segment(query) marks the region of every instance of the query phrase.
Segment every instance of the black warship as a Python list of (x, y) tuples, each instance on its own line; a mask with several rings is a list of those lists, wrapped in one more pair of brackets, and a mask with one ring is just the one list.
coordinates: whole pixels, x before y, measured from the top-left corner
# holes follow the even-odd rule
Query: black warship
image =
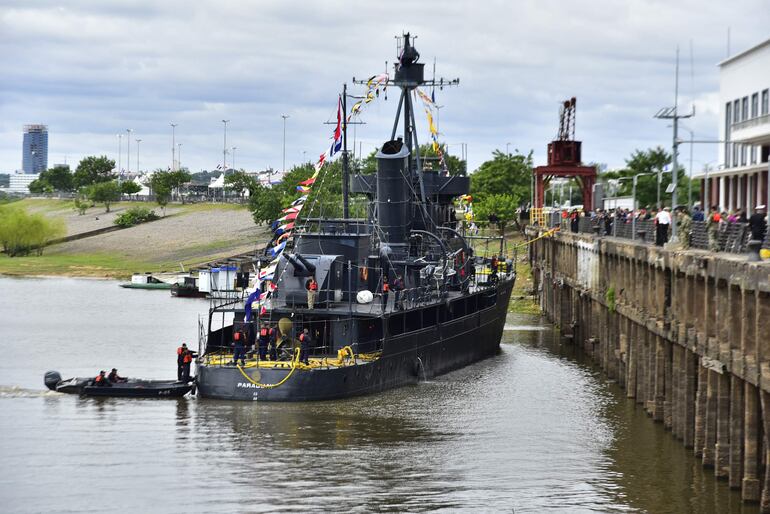
[[(273, 280), (278, 285), (265, 309), (248, 321), (243, 297), (213, 300), (207, 324), (202, 323), (197, 366), (197, 390), (201, 397), (253, 401), (303, 401), (326, 400), (374, 393), (424, 380), (476, 362), (498, 352), (515, 275), (511, 261), (504, 258), (503, 238), (471, 236), (456, 220), (454, 200), (469, 192), (469, 178), (427, 169), (421, 161), (415, 125), (414, 90), (420, 86), (441, 87), (448, 82), (424, 79), (424, 67), (407, 33), (401, 41), (395, 73), (385, 84), (401, 91), (391, 136), (378, 150), (376, 174), (347, 176), (347, 152), (343, 150), (343, 217), (334, 219), (305, 219), (281, 255)], [(284, 360), (259, 360), (257, 352), (249, 352), (245, 365), (234, 365), (231, 342), (235, 331), (245, 332), (251, 345), (265, 322), (296, 345), (299, 334), (307, 327), (312, 335), (309, 364), (300, 363), (294, 351)], [(369, 216), (359, 219), (349, 218), (348, 193), (367, 195)], [(319, 283), (314, 308), (308, 308), (307, 282), (312, 275)], [(383, 279), (394, 285), (398, 276), (403, 277), (403, 289), (381, 296)], [(495, 254), (478, 255), (471, 243), (480, 241)]]

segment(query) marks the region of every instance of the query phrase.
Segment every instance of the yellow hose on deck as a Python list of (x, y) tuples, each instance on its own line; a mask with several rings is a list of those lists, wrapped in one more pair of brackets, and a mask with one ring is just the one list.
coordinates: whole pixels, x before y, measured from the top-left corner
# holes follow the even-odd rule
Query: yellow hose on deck
[(277, 387), (281, 385), (287, 381), (294, 372), (296, 370), (299, 358), (299, 348), (297, 348), (295, 352), (295, 356), (290, 363), (292, 364), (290, 372), (281, 380), (277, 383), (273, 384), (263, 384), (255, 381), (244, 372), (240, 365), (236, 364), (236, 366), (240, 372), (243, 376), (247, 380), (252, 384), (258, 387), (268, 389)]

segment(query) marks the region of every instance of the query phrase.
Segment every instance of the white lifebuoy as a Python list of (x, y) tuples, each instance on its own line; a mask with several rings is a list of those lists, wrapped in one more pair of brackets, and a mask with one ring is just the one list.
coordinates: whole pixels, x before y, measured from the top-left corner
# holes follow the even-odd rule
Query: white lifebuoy
[(366, 304), (371, 303), (374, 297), (372, 293), (368, 290), (362, 290), (357, 293), (357, 297), (356, 298), (358, 303), (362, 304)]

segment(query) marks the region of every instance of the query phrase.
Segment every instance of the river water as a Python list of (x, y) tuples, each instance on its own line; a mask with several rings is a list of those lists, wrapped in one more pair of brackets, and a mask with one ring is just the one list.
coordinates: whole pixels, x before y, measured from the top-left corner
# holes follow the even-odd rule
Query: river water
[(431, 381), (373, 396), (333, 402), (298, 404), (252, 404), (183, 398), (178, 400), (90, 399), (44, 391), (43, 372), (57, 368), (65, 377), (95, 375), (99, 369), (118, 367), (122, 374), (147, 378), (175, 377), (175, 348), (183, 341), (196, 344), (197, 318), (208, 311), (205, 300), (171, 298), (168, 292), (125, 290), (110, 281), (67, 279), (0, 279), (0, 512), (81, 512), (107, 509), (120, 512), (407, 511), (557, 512), (752, 513), (757, 509), (741, 505), (739, 493), (731, 491), (666, 432), (571, 348), (560, 343), (556, 330), (536, 316), (509, 316), (500, 355)]

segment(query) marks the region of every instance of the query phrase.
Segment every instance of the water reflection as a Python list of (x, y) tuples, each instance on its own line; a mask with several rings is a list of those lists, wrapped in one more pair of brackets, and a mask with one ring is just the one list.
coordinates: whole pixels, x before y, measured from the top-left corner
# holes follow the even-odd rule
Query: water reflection
[[(741, 506), (739, 494), (714, 479), (660, 424), (655, 424), (570, 344), (562, 344), (551, 326), (532, 316), (509, 317), (501, 350), (497, 356), (434, 380), (372, 396), (342, 401), (302, 404), (251, 404), (185, 398), (168, 400), (81, 398), (43, 391), (42, 374), (54, 362), (66, 376), (91, 373), (116, 360), (127, 373), (161, 379), (175, 372), (175, 348), (181, 338), (193, 337), (198, 312), (205, 304), (182, 302), (160, 293), (135, 295), (108, 282), (60, 280), (26, 282), (0, 279), (0, 347), (5, 352), (0, 367), (0, 494), (6, 512), (86, 511), (109, 506), (115, 510), (143, 512), (378, 511), (458, 510), (536, 512), (633, 511), (691, 513), (751, 513), (757, 508)], [(19, 306), (37, 305), (41, 282), (54, 309), (45, 315)], [(112, 315), (83, 317), (81, 297)]]
[(630, 508), (648, 512), (695, 513), (757, 513), (757, 505), (746, 505), (741, 502), (739, 491), (731, 491), (725, 481), (716, 480), (711, 470), (704, 470), (699, 460), (667, 431), (661, 423), (654, 423), (644, 410), (626, 397), (624, 390), (602, 376), (601, 372), (573, 345), (560, 340), (555, 333), (522, 332), (516, 336), (516, 343), (574, 363), (585, 369), (604, 390), (604, 399), (600, 402), (598, 415), (606, 421), (613, 435), (605, 450), (611, 464), (607, 476), (615, 481), (615, 488), (608, 488), (608, 492)]

